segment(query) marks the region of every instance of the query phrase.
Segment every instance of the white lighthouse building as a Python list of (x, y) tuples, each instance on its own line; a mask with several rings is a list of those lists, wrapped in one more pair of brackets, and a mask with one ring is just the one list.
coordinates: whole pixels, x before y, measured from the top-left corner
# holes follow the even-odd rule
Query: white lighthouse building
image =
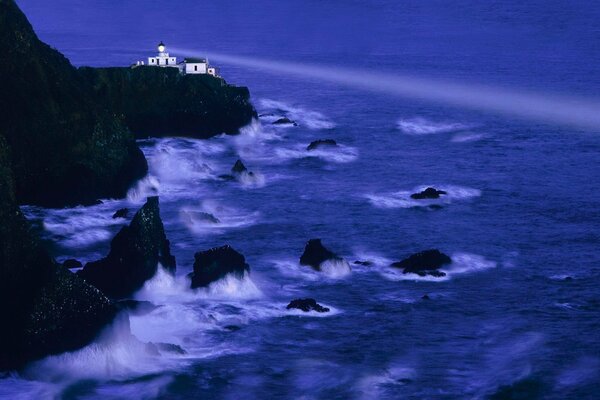
[(148, 65), (146, 66), (165, 67), (174, 67), (178, 68), (181, 74), (208, 74), (217, 77), (217, 68), (209, 65), (208, 59), (204, 58), (185, 58), (182, 62), (177, 63), (177, 57), (171, 57), (167, 51), (165, 45), (162, 41), (157, 45), (158, 53), (155, 57), (148, 57), (147, 64), (143, 61), (138, 61), (133, 67), (141, 66)]
[(176, 57), (170, 57), (169, 53), (166, 51), (166, 47), (162, 41), (158, 44), (158, 52), (157, 56), (153, 57), (148, 57), (148, 64), (146, 65), (152, 66), (169, 67), (169, 66), (173, 67), (177, 67)]

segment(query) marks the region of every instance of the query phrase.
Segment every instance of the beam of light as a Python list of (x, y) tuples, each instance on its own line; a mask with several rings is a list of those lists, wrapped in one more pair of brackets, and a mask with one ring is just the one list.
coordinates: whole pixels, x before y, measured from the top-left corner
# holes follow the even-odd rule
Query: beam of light
[(514, 90), (478, 84), (460, 83), (414, 76), (382, 73), (370, 69), (366, 70), (342, 68), (309, 64), (285, 62), (251, 57), (230, 55), (177, 48), (175, 52), (191, 56), (206, 56), (213, 60), (230, 64), (276, 73), (331, 82), (365, 90), (467, 108), (548, 123), (570, 126), (588, 130), (600, 130), (600, 99), (582, 98)]

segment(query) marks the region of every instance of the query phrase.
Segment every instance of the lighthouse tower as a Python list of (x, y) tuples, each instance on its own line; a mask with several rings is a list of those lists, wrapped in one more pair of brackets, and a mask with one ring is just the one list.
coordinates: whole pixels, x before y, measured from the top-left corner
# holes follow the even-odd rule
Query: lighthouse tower
[(148, 66), (172, 67), (177, 67), (176, 57), (170, 57), (168, 52), (166, 52), (166, 48), (165, 44), (161, 41), (157, 46), (158, 52), (157, 56), (148, 58)]

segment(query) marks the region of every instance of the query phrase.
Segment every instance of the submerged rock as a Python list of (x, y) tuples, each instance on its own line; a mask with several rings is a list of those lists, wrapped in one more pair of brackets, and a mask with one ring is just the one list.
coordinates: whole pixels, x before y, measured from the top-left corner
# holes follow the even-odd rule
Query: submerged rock
[(310, 143), (306, 148), (308, 151), (317, 149), (318, 147), (327, 146), (337, 146), (337, 144), (335, 140), (331, 139), (320, 139)]
[(430, 187), (429, 187), (424, 190), (418, 193), (411, 194), (410, 198), (417, 199), (437, 199), (442, 195), (446, 195), (447, 193), (446, 191), (440, 190)]
[(446, 275), (443, 271), (439, 271), (439, 268), (452, 262), (450, 257), (436, 249), (432, 249), (416, 253), (401, 261), (393, 263), (392, 266), (394, 267), (403, 269), (403, 274), (412, 273), (422, 276), (444, 277)]
[(120, 218), (125, 218), (127, 217), (129, 213), (129, 209), (125, 208), (121, 208), (114, 213), (112, 217), (113, 219)]
[(286, 308), (288, 309), (297, 309), (301, 310), (305, 312), (314, 311), (321, 313), (330, 311), (330, 308), (324, 307), (317, 303), (315, 299), (309, 298), (305, 298), (303, 299), (296, 299), (291, 301)]
[(64, 261), (63, 260), (62, 266), (68, 269), (73, 269), (82, 268), (83, 266), (81, 262), (75, 259), (68, 259)]
[(187, 211), (182, 212), (183, 217), (190, 222), (209, 222), (207, 223), (218, 224), (222, 222), (219, 219), (210, 213), (199, 211)]
[(305, 247), (304, 251), (300, 258), (300, 264), (302, 265), (311, 266), (314, 270), (319, 271), (321, 270), (321, 264), (326, 261), (330, 260), (335, 261), (343, 261), (343, 258), (340, 257), (326, 248), (322, 244), (321, 239), (310, 239), (307, 243)]
[(298, 124), (294, 121), (286, 117), (282, 117), (271, 123), (274, 125), (290, 125), (297, 126)]
[(109, 296), (117, 298), (128, 296), (142, 287), (144, 283), (155, 275), (159, 262), (169, 272), (174, 273), (176, 266), (175, 258), (170, 254), (170, 244), (166, 237), (160, 216), (159, 203), (158, 197), (149, 197), (145, 205), (137, 212), (128, 226), (123, 227), (119, 233), (112, 239), (110, 252), (107, 257), (98, 261), (87, 263), (83, 269), (77, 273), (89, 283), (95, 286)]
[(356, 260), (355, 262), (354, 260), (354, 264), (358, 265), (367, 266), (372, 266), (373, 264), (373, 262), (369, 261)]
[(181, 346), (175, 344), (158, 342), (156, 343), (152, 342), (148, 342), (145, 346), (147, 353), (151, 355), (158, 356), (162, 353), (171, 353), (181, 355), (188, 354)]
[(236, 251), (229, 245), (213, 248), (206, 251), (198, 252), (194, 255), (195, 259), (193, 267), (193, 271), (190, 275), (192, 288), (203, 287), (207, 286), (211, 283), (223, 278), (229, 274), (241, 279), (245, 273), (249, 272), (249, 266), (246, 262), (244, 256)]

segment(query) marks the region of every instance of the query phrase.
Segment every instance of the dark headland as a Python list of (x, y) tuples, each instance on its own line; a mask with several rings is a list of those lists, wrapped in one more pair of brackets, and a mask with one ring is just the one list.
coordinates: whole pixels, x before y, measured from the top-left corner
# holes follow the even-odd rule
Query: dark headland
[[(168, 68), (76, 68), (60, 53), (38, 39), (31, 25), (13, 0), (0, 0), (0, 46), (3, 50), (0, 72), (2, 87), (0, 98), (0, 314), (3, 327), (0, 331), (0, 369), (12, 369), (36, 358), (79, 348), (93, 340), (100, 330), (116, 316), (117, 308), (102, 292), (56, 262), (38, 239), (20, 210), (18, 205), (27, 204), (55, 207), (94, 203), (98, 198), (123, 198), (129, 187), (147, 173), (147, 163), (135, 140), (140, 137), (169, 135), (205, 138), (222, 133), (235, 134), (256, 115), (247, 88), (228, 85), (222, 78), (207, 76), (183, 76)], [(153, 206), (158, 213), (158, 201)]]

